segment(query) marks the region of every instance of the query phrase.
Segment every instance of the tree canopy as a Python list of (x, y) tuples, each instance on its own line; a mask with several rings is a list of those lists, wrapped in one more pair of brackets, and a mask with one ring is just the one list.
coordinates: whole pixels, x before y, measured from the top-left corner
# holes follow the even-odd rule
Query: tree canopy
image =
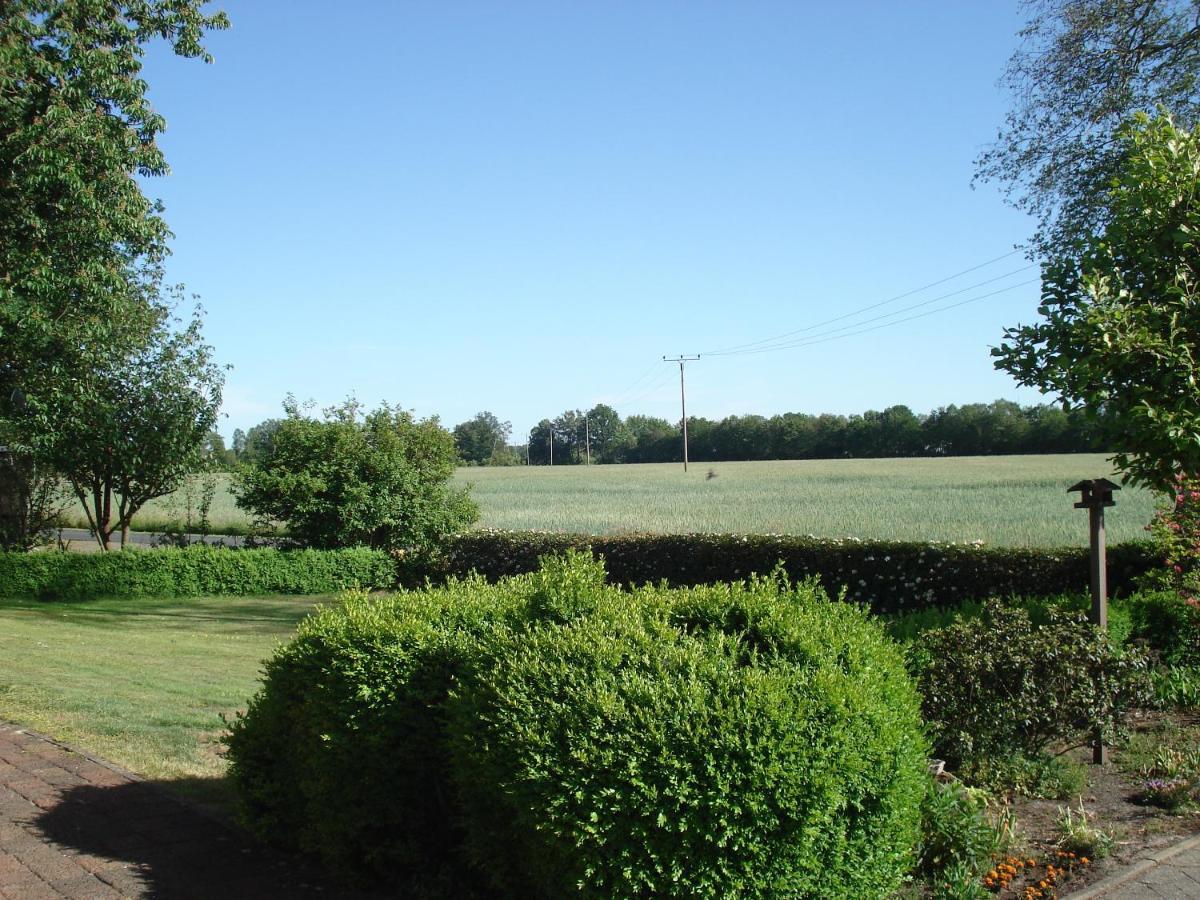
[(998, 182), (1011, 204), (1037, 217), (1039, 225), (1033, 244), (1042, 256), (1061, 255), (1082, 235), (1100, 232), (1108, 218), (1107, 190), (1121, 163), (1123, 145), (1113, 137), (1119, 126), (1137, 111), (1154, 112), (1160, 105), (1172, 111), (1181, 127), (1192, 127), (1200, 116), (1200, 0), (1028, 0), (1023, 5), (1030, 16), (1002, 81), (1010, 90), (1014, 101), (995, 142), (977, 158), (977, 181)]
[(455, 426), (453, 433), (460, 458), (468, 464), (486, 465), (504, 456), (512, 427), (510, 422), (501, 422), (495, 415), (488, 411), (481, 411), (468, 421)]
[(997, 367), (1010, 372), (1021, 384), (1035, 386), (1085, 410), (1118, 449), (1113, 458), (1133, 482), (1168, 491), (1179, 473), (1194, 476), (1200, 472), (1200, 251), (1200, 128), (1181, 129), (1165, 114), (1152, 118), (1140, 113), (1116, 135), (1122, 165), (1106, 199), (1106, 225), (1100, 234), (1085, 238), (1076, 252), (1059, 256), (1044, 268), (1039, 323), (1006, 329), (1004, 343), (993, 351)]

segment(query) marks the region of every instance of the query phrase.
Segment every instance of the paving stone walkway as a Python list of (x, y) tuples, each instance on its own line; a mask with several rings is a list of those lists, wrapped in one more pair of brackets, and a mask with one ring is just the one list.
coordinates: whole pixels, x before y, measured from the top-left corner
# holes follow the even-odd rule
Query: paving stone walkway
[(363, 897), (367, 896), (331, 886), (303, 860), (261, 849), (236, 829), (131, 774), (12, 725), (0, 722), (0, 897), (12, 900), (142, 898), (168, 898), (233, 900), (251, 898)]
[(1080, 892), (1069, 895), (1068, 900), (1099, 900), (1104, 897), (1113, 900), (1193, 900), (1200, 897), (1200, 835), (1164, 848), (1139, 854), (1133, 863), (1103, 881)]

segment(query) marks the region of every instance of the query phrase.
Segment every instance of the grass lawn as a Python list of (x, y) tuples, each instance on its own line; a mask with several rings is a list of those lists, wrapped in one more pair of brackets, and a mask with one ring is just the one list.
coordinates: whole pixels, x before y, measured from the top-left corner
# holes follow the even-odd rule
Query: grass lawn
[(110, 600), (55, 604), (0, 599), (0, 718), (28, 727), (110, 760), (151, 779), (165, 780), (199, 800), (221, 803), (227, 799), (219, 740), (223, 728), (220, 715), (243, 707), (257, 688), (261, 664), (278, 643), (291, 637), (299, 621), (324, 597), (226, 597), (222, 598)]

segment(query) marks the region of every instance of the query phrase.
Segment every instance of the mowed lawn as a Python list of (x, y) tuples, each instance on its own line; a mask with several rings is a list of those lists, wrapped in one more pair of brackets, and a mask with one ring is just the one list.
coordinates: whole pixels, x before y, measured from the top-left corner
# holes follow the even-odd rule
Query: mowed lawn
[(223, 728), (221, 716), (243, 708), (258, 686), (262, 663), (279, 643), (292, 637), (298, 622), (324, 597), (222, 597), (186, 599), (127, 599), (54, 604), (0, 598), (0, 717), (89, 751), (147, 777), (171, 782), (199, 799), (221, 802), (225, 797), (220, 738)]
[[(1103, 454), (899, 459), (695, 463), (685, 475), (680, 464), (487, 468), (459, 468), (456, 482), (469, 485), (481, 511), (480, 527), (607, 534), (633, 532), (719, 532), (812, 534), (827, 537), (986, 542), (991, 545), (1052, 546), (1087, 543), (1086, 515), (1073, 509), (1065, 488), (1081, 479), (1113, 476), (1112, 467)], [(1140, 538), (1153, 512), (1153, 497), (1146, 491), (1128, 488), (1117, 494), (1118, 505), (1107, 513), (1110, 541)], [(168, 523), (182, 523), (190, 507), (194, 523), (200, 486), (196, 482), (174, 495), (152, 502), (134, 521), (135, 530), (158, 530)], [(244, 532), (251, 523), (233, 502), (229, 475), (219, 475), (210, 517), (214, 531)], [(81, 513), (71, 516), (83, 525)]]
[[(612, 534), (636, 531), (778, 533), (871, 539), (972, 541), (1011, 546), (1057, 546), (1087, 543), (1087, 513), (1074, 509), (1066, 488), (1084, 478), (1113, 477), (1112, 466), (1103, 454), (864, 460), (777, 461), (692, 464), (685, 475), (680, 464), (502, 469), (459, 469), (456, 478), (472, 483), (484, 527)], [(1128, 487), (1117, 494), (1117, 506), (1107, 511), (1109, 541), (1141, 538), (1155, 507), (1151, 493)]]

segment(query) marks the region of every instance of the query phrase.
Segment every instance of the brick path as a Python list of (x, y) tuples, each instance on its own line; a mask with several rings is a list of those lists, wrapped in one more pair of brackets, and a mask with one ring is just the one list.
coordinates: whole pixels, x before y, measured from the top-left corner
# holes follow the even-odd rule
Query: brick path
[(0, 721), (0, 897), (14, 900), (140, 898), (219, 898), (366, 897), (325, 883), (303, 860), (258, 848), (242, 833), (130, 774)]

